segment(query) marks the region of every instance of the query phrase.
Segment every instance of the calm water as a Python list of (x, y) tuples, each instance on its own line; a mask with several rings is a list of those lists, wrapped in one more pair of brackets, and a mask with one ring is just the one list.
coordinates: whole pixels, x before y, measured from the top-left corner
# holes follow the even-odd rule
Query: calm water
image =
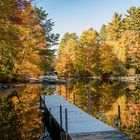
[(110, 125), (114, 126), (114, 119), (118, 112), (118, 104), (121, 108), (121, 118), (122, 126), (121, 130), (131, 137), (136, 140), (140, 140), (140, 86), (133, 83), (129, 84), (115, 82), (111, 82), (105, 83), (98, 81), (91, 81), (90, 83), (87, 81), (82, 82), (80, 81), (69, 81), (68, 88), (64, 85), (51, 85), (51, 86), (40, 84), (21, 84), (15, 85), (15, 87), (2, 92), (0, 92), (0, 140), (34, 140), (38, 139), (43, 132), (43, 125), (41, 121), (41, 114), (39, 111), (39, 94), (51, 94), (55, 93), (60, 94), (79, 107), (97, 118), (109, 124)]

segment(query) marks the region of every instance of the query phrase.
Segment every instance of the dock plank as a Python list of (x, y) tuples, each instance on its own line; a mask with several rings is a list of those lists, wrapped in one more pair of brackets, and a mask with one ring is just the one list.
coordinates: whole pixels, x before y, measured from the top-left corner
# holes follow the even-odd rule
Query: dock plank
[(60, 126), (60, 104), (62, 107), (62, 127), (66, 132), (65, 123), (65, 109), (67, 109), (68, 113), (68, 129), (67, 133), (71, 136), (72, 140), (91, 140), (95, 139), (106, 140), (120, 140), (118, 139), (126, 140), (130, 140), (129, 138), (125, 136), (125, 135), (114, 128), (97, 119), (90, 115), (86, 113), (82, 110), (81, 109), (65, 100), (62, 96), (58, 95), (53, 95), (43, 96), (43, 95), (41, 96), (48, 110), (52, 109), (51, 110), (51, 112), (50, 112), (54, 118), (58, 123)]

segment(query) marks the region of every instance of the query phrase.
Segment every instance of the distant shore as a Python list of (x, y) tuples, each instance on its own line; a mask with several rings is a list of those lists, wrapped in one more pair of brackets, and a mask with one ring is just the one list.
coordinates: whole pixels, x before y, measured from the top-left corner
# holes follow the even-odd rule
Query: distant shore
[(135, 74), (137, 75), (132, 75), (120, 76), (116, 77), (112, 76), (108, 78), (111, 80), (113, 80), (127, 82), (140, 82), (140, 74)]
[[(123, 82), (132, 83), (130, 82), (135, 83), (140, 83), (140, 74), (135, 74), (137, 75), (133, 75), (119, 76), (114, 77), (116, 76), (110, 76), (108, 79), (110, 80)], [(0, 91), (5, 90), (9, 88), (14, 87), (14, 83), (27, 83), (27, 84), (31, 82), (25, 82), (21, 81), (23, 82), (0, 82)]]

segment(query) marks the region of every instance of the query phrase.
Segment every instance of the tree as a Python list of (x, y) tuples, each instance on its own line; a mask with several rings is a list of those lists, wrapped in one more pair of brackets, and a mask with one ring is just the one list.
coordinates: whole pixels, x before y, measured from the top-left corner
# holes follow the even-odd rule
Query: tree
[[(126, 50), (125, 46), (122, 45), (123, 43), (120, 38), (121, 38), (123, 32), (122, 31), (122, 16), (117, 13), (114, 13), (113, 17), (111, 21), (107, 26), (103, 25), (100, 35), (102, 40), (101, 39), (100, 56), (101, 72), (102, 73), (110, 75), (110, 74), (117, 75), (124, 75), (125, 71), (126, 72), (125, 68), (126, 58)], [(107, 58), (106, 59), (106, 60), (103, 59)]]
[(105, 43), (107, 39), (107, 26), (104, 24), (103, 24), (100, 31), (100, 43)]
[(132, 31), (138, 33), (140, 36), (140, 7), (131, 7), (131, 8), (127, 10), (127, 14), (126, 14), (124, 19), (123, 20), (123, 29), (126, 30)]
[(113, 18), (107, 27), (107, 41), (116, 41), (120, 38), (121, 34), (121, 30), (122, 18), (121, 19), (122, 16), (117, 13), (114, 13)]
[(35, 7), (34, 10), (36, 15), (36, 19), (39, 23), (39, 24), (43, 29), (46, 37), (46, 41), (48, 46), (52, 46), (57, 44), (59, 38), (59, 34), (55, 34), (51, 32), (53, 28), (54, 24), (51, 19), (47, 19), (48, 15), (42, 7), (40, 8)]
[(84, 31), (80, 37), (79, 43), (79, 47), (77, 49), (76, 54), (76, 58), (75, 65), (77, 70), (76, 71), (82, 75), (88, 76), (93, 75), (95, 75), (95, 71), (97, 64), (97, 53), (99, 38), (98, 39), (98, 34), (95, 30), (91, 28), (91, 29)]
[(126, 50), (126, 60), (125, 64), (127, 69), (128, 69), (132, 68), (136, 70), (136, 72), (139, 72), (140, 70), (140, 45), (139, 34), (134, 31), (125, 31), (122, 35), (122, 37), (120, 39), (120, 45), (126, 49), (125, 52)]
[(139, 26), (140, 18), (140, 8), (132, 7), (127, 11), (126, 17), (125, 15), (123, 19), (121, 15), (117, 13), (114, 13), (112, 20), (107, 25), (103, 25), (100, 31), (100, 32), (99, 36), (98, 34), (95, 30), (91, 29), (87, 30), (83, 32), (79, 39), (74, 39), (73, 41), (74, 36), (68, 33), (65, 34), (64, 38), (62, 38), (59, 49), (58, 66), (60, 71), (66, 73), (73, 73), (79, 76), (91, 76), (96, 75), (100, 76), (100, 74), (109, 76), (111, 75), (115, 76), (119, 76), (126, 75), (129, 71), (130, 68), (134, 69), (138, 74), (140, 71), (140, 39), (139, 41), (140, 35), (140, 30)]
[(140, 8), (138, 7), (131, 7), (131, 8), (127, 10), (127, 14), (125, 16), (123, 20), (123, 26), (124, 34), (123, 32), (122, 37), (124, 40), (124, 45), (126, 48), (126, 66), (128, 69), (132, 68), (136, 70), (137, 74), (138, 73), (140, 72), (140, 39), (139, 41), (140, 35), (140, 19), (139, 21), (140, 17)]
[(62, 39), (60, 43), (59, 50), (58, 54), (59, 54), (58, 58), (57, 71), (62, 74), (69, 75), (74, 73), (74, 67), (76, 50), (78, 46), (78, 38), (76, 34), (74, 33), (66, 33)]
[(125, 71), (124, 65), (116, 56), (114, 53), (113, 49), (112, 49), (113, 47), (107, 44), (102, 44), (104, 45), (101, 45), (99, 50), (100, 52), (100, 63), (99, 61), (100, 70), (103, 76), (107, 77), (112, 75), (117, 76), (126, 74), (126, 69)]
[(110, 74), (113, 73), (113, 68), (114, 64), (113, 63), (115, 58), (113, 53), (112, 46), (110, 46), (106, 44), (107, 45), (103, 44), (105, 45), (100, 46), (100, 51), (99, 49), (100, 53), (100, 68), (102, 72), (103, 76), (104, 75), (108, 73)]
[(51, 31), (54, 24), (51, 20), (47, 19), (47, 14), (41, 9), (43, 8), (34, 8), (31, 4), (30, 2), (23, 0), (10, 0), (6, 1), (0, 1), (1, 18), (0, 21), (0, 48), (1, 46), (0, 55), (0, 63), (1, 61), (0, 70), (0, 79), (7, 80), (23, 80), (27, 78), (25, 77), (36, 77), (44, 72), (45, 70), (50, 69), (50, 61), (52, 61), (53, 57), (54, 56), (53, 51), (50, 50), (50, 46), (51, 46), (57, 43), (58, 38), (58, 34), (54, 35)]

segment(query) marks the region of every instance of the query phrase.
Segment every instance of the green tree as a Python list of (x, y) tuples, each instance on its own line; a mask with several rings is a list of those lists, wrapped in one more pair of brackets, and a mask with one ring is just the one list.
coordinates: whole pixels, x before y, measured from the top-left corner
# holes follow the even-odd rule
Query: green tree
[(123, 20), (123, 29), (126, 30), (133, 31), (134, 33), (134, 31), (140, 35), (140, 7), (131, 7), (131, 8), (127, 10), (127, 14), (126, 14), (124, 19)]

